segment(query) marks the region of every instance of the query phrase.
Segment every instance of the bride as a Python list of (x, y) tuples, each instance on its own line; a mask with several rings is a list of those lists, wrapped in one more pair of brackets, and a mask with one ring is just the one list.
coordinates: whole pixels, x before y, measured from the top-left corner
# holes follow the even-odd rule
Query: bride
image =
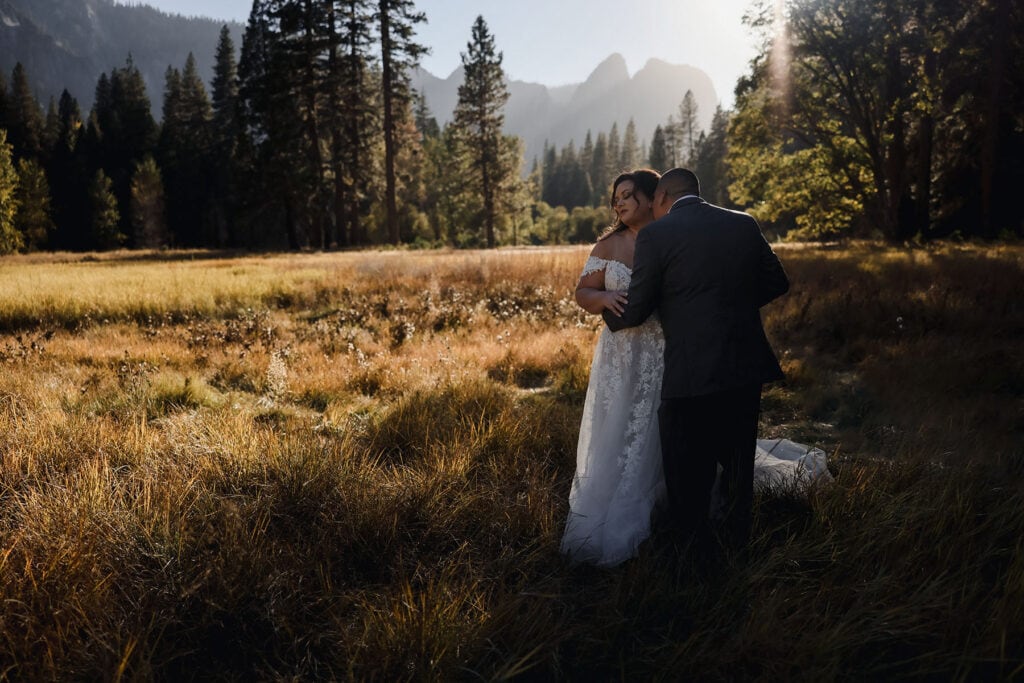
[[(664, 337), (656, 314), (641, 325), (614, 333), (603, 327), (594, 354), (577, 447), (577, 466), (569, 497), (570, 509), (561, 545), (561, 551), (575, 561), (612, 567), (636, 555), (639, 544), (649, 536), (653, 509), (666, 500), (666, 491), (662, 468), (657, 411), (659, 407), (663, 366)], [(605, 308), (621, 315), (631, 277), (636, 236), (653, 219), (653, 197), (660, 175), (652, 170), (642, 169), (619, 175), (612, 184), (612, 205), (617, 221), (598, 240), (585, 265), (576, 290), (576, 302), (589, 313), (600, 314)], [(755, 457), (755, 485), (761, 488), (816, 477), (828, 477), (824, 453), (786, 440), (759, 440)]]

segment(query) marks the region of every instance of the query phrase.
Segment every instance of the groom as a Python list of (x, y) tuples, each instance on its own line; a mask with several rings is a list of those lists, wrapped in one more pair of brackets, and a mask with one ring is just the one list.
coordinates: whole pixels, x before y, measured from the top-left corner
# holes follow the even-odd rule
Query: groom
[(701, 199), (698, 178), (689, 170), (674, 167), (662, 176), (653, 197), (655, 221), (641, 230), (637, 238), (628, 301), (621, 317), (606, 309), (602, 315), (612, 332), (638, 325), (657, 310), (665, 335), (665, 361), (659, 419), (664, 471), (673, 523), (685, 541), (709, 542), (708, 511), (718, 464), (722, 466), (722, 492), (726, 507), (723, 526), (726, 541), (742, 548), (751, 534), (754, 463), (761, 385), (784, 377), (763, 330), (759, 308), (788, 291), (789, 283), (781, 264), (752, 216), (711, 205)]

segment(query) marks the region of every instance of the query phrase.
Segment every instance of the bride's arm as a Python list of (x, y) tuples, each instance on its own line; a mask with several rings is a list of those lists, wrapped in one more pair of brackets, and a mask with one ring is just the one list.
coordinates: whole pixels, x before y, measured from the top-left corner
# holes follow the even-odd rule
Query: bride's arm
[(606, 310), (614, 311), (616, 315), (621, 315), (626, 301), (626, 293), (618, 291), (609, 291), (605, 289), (605, 277), (608, 258), (613, 255), (607, 240), (602, 240), (595, 245), (589, 256), (575, 290), (575, 298), (578, 305), (589, 313), (596, 314), (601, 314)]
[(578, 305), (589, 313), (600, 314), (606, 309), (610, 310), (621, 316), (626, 300), (625, 292), (604, 290), (604, 279), (605, 271), (603, 270), (584, 275), (580, 280), (575, 292), (575, 298)]

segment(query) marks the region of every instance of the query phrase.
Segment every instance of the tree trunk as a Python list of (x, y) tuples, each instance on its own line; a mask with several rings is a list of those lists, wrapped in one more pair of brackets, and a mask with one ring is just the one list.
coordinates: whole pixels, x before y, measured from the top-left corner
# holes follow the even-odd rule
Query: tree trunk
[(986, 112), (984, 133), (980, 158), (981, 172), (981, 200), (982, 204), (981, 235), (988, 238), (995, 238), (996, 230), (993, 214), (994, 194), (999, 136), (1000, 101), (1006, 61), (1006, 46), (1008, 38), (1008, 27), (1010, 23), (1010, 0), (996, 0), (992, 24), (994, 29), (993, 42), (990, 64), (988, 95), (985, 108)]
[(487, 247), (492, 249), (495, 245), (494, 225), (495, 215), (493, 189), (491, 186), (490, 169), (485, 166), (482, 171), (482, 191), (484, 203), (485, 232), (486, 236)]
[(389, 242), (397, 245), (400, 241), (396, 197), (395, 160), (395, 132), (394, 113), (392, 53), (394, 49), (390, 35), (390, 8), (388, 0), (380, 0), (379, 5), (382, 70), (383, 128), (385, 152), (385, 183), (386, 217)]

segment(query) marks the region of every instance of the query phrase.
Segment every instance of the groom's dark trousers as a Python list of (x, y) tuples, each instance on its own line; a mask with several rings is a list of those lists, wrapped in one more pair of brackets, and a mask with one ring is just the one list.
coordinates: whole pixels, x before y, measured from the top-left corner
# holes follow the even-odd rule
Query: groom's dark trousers
[(721, 531), (725, 542), (734, 547), (743, 547), (750, 537), (753, 490), (753, 464), (755, 451), (761, 387), (759, 383), (731, 390), (693, 397), (663, 399), (659, 409), (659, 423), (663, 456), (663, 464), (673, 525), (684, 542), (706, 543), (708, 539), (708, 517), (711, 494), (719, 464), (722, 468), (721, 493), (725, 507)]

